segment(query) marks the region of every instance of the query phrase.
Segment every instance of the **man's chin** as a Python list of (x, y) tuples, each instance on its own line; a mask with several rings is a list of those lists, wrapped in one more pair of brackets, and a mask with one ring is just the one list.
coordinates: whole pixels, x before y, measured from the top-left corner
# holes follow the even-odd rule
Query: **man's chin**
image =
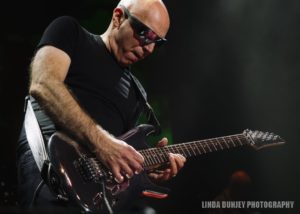
[(120, 61), (120, 63), (121, 65), (127, 67), (125, 66), (129, 66), (137, 62), (138, 60), (137, 59), (125, 58), (124, 60)]
[(129, 60), (125, 60), (127, 61), (120, 61), (119, 64), (123, 67), (127, 67), (135, 63)]

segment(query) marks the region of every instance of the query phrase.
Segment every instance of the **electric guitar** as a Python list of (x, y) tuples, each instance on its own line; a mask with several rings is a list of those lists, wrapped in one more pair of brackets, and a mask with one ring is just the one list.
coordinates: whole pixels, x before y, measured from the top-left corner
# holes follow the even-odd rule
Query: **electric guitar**
[(147, 177), (147, 172), (168, 164), (168, 153), (177, 153), (181, 154), (187, 158), (193, 156), (201, 155), (212, 152), (244, 146), (250, 146), (257, 150), (266, 147), (284, 144), (286, 142), (278, 136), (272, 133), (257, 131), (245, 130), (243, 133), (227, 136), (196, 141), (165, 146), (166, 147), (148, 148), (145, 138), (155, 131), (152, 125), (145, 124), (138, 126), (118, 138), (131, 145), (141, 153), (144, 158), (143, 173), (136, 175), (120, 184), (116, 182), (111, 172), (84, 146), (71, 139), (61, 132), (57, 132), (52, 135), (49, 141), (48, 146), (49, 157), (52, 168), (50, 175), (49, 187), (62, 199), (75, 201), (85, 212), (98, 212), (110, 206), (116, 208), (125, 204), (128, 197), (134, 198), (142, 195), (163, 198), (167, 196), (168, 189), (153, 184)]

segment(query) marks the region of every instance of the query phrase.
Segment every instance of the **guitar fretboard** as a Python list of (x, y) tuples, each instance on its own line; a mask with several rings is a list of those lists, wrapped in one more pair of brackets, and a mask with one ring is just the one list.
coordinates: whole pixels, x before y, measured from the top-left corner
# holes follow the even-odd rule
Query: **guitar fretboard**
[(138, 151), (143, 155), (145, 160), (144, 163), (144, 169), (150, 168), (154, 166), (168, 163), (169, 159), (168, 157), (168, 153), (178, 153), (182, 155), (187, 158), (190, 157), (204, 154), (217, 151), (222, 150), (238, 147), (250, 144), (246, 137), (242, 134), (236, 134), (238, 135), (233, 135), (197, 141), (195, 141), (178, 144), (161, 147), (151, 148)]

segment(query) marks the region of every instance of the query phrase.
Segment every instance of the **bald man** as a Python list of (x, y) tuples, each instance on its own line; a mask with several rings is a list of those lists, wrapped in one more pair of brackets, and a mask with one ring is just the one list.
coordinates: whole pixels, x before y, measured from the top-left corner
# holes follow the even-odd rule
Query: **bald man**
[[(119, 184), (143, 171), (143, 156), (130, 145), (114, 136), (119, 136), (126, 132), (134, 127), (140, 114), (143, 110), (140, 96), (133, 82), (129, 67), (136, 62), (148, 56), (160, 45), (166, 41), (165, 37), (169, 28), (169, 16), (166, 8), (161, 0), (122, 0), (114, 10), (110, 24), (106, 31), (101, 35), (94, 35), (79, 25), (77, 21), (71, 17), (65, 16), (55, 19), (46, 29), (37, 47), (31, 65), (31, 78), (29, 92), (33, 106), (43, 134), (47, 141), (54, 132), (58, 130), (62, 131), (78, 141), (85, 143), (101, 162), (110, 169)], [(20, 204), (25, 207), (32, 206), (34, 192), (41, 180), (38, 170), (36, 166), (23, 128), (20, 135), (18, 150), (18, 170), (20, 197)], [(149, 173), (149, 177), (155, 181), (164, 181), (174, 177), (183, 166), (186, 159), (181, 155), (169, 153), (169, 167), (158, 173)], [(44, 206), (60, 203), (54, 198), (45, 184), (35, 197), (34, 204)], [(164, 146), (168, 143), (165, 137), (157, 145)]]

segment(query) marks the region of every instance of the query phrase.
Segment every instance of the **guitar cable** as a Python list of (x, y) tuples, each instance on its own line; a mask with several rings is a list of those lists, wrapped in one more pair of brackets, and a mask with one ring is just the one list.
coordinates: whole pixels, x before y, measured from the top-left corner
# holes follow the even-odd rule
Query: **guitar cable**
[(34, 192), (33, 197), (30, 203), (30, 206), (28, 207), (33, 207), (34, 203), (35, 205), (36, 199), (40, 191), (42, 186), (45, 184), (44, 180), (41, 180), (41, 181), (38, 185)]
[(109, 214), (113, 214), (113, 211), (108, 201), (106, 194), (106, 190), (105, 183), (104, 179), (101, 179), (100, 184), (101, 182), (103, 196), (104, 204), (105, 204)]

